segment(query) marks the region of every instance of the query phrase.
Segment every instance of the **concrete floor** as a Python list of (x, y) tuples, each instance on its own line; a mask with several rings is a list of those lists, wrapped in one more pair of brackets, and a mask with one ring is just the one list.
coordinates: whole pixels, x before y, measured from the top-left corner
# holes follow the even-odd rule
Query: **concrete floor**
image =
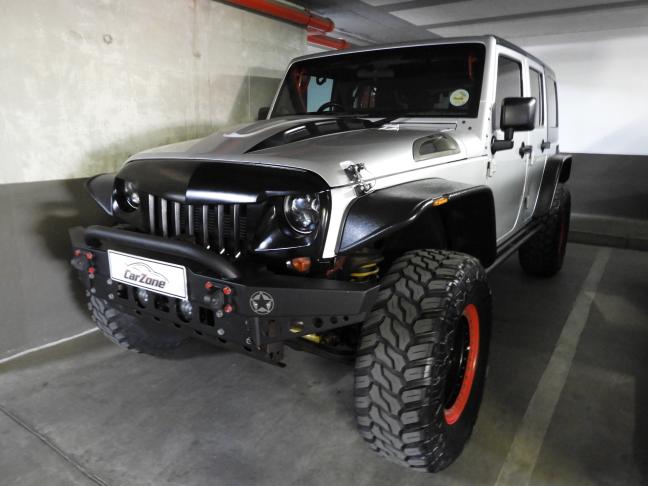
[[(171, 358), (161, 359), (122, 351), (97, 334), (7, 364), (0, 368), (0, 485), (237, 485), (254, 484), (289, 485), (496, 484), (505, 463), (518, 452), (510, 449), (533, 414), (527, 410), (549, 364), (564, 326), (572, 319), (574, 303), (583, 296), (595, 297), (581, 335), (577, 336), (574, 360), (567, 363), (564, 388), (551, 391), (559, 397), (554, 413), (549, 412), (546, 433), (539, 434), (539, 449), (531, 470), (531, 485), (647, 484), (648, 480), (648, 311), (648, 253), (571, 244), (562, 274), (550, 280), (538, 280), (525, 276), (513, 258), (491, 276), (495, 302), (495, 321), (488, 382), (482, 408), (473, 437), (459, 460), (443, 473), (432, 476), (405, 470), (374, 456), (356, 434), (353, 413), (352, 368), (288, 350), (285, 369), (275, 368), (247, 358), (194, 343)], [(596, 293), (581, 288), (595, 259), (611, 251)]]

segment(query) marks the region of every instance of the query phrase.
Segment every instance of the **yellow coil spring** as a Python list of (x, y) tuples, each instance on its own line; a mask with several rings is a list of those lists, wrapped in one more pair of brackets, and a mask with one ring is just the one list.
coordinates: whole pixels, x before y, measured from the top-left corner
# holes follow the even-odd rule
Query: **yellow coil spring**
[(353, 272), (350, 274), (352, 281), (365, 280), (371, 278), (379, 273), (379, 265), (375, 262), (369, 262), (358, 267), (357, 271)]

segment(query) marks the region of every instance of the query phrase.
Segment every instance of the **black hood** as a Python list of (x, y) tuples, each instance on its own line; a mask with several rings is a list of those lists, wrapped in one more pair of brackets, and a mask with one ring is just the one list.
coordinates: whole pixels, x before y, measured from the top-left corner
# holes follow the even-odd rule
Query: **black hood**
[(257, 203), (274, 196), (321, 192), (329, 188), (325, 181), (315, 173), (305, 170), (294, 168), (243, 163), (191, 160), (176, 160), (170, 159), (160, 160), (148, 159), (146, 160), (134, 160), (126, 164), (117, 174), (118, 179), (133, 182), (139, 191), (160, 196), (178, 202), (191, 204), (196, 203), (210, 204)]

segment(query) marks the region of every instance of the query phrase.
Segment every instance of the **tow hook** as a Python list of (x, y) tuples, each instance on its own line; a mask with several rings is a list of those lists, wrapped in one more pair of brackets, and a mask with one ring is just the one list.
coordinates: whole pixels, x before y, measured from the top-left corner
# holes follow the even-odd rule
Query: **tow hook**
[(89, 251), (83, 251), (80, 249), (76, 249), (70, 262), (73, 267), (77, 270), (81, 272), (85, 272), (88, 274), (88, 278), (93, 279), (96, 270), (94, 266), (94, 254)]
[(232, 295), (233, 291), (231, 287), (227, 286), (221, 288), (216, 286), (212, 282), (208, 281), (205, 284), (206, 293), (203, 298), (203, 302), (209, 307), (213, 309), (217, 318), (221, 318), (224, 314), (234, 312), (234, 306), (230, 303), (226, 303), (226, 297)]

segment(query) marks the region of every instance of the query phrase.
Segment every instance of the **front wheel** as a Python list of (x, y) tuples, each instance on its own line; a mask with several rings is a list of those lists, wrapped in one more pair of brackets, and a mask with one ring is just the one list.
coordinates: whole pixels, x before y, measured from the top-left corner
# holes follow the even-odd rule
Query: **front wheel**
[(176, 348), (188, 340), (186, 336), (172, 329), (161, 326), (154, 326), (149, 323), (141, 321), (135, 317), (121, 312), (112, 306), (105, 300), (91, 295), (88, 302), (88, 307), (91, 312), (92, 319), (103, 334), (114, 343), (125, 349), (145, 354), (159, 355)]
[(355, 368), (356, 413), (360, 433), (373, 449), (385, 457), (406, 467), (432, 472), (444, 469), (458, 457), (471, 434), (478, 413), (485, 381), (491, 323), (491, 294), (483, 267), (475, 258), (455, 252), (435, 250), (417, 250), (405, 254), (396, 260), (382, 281), (380, 295), (373, 311), (363, 327)]

